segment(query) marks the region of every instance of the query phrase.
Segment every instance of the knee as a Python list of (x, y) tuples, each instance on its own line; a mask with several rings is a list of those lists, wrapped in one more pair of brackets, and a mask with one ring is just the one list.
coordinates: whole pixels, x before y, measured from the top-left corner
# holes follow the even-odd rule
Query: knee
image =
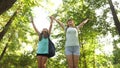
[(46, 64), (42, 64), (42, 68), (46, 68)]
[(78, 68), (78, 66), (76, 64), (72, 67), (74, 68)]
[(74, 68), (72, 64), (71, 65), (70, 63), (69, 68)]

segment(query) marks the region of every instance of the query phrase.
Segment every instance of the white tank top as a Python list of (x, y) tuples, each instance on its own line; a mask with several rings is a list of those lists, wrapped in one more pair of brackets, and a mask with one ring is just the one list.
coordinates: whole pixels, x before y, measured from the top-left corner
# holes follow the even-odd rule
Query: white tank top
[(78, 32), (77, 28), (71, 27), (66, 28), (68, 29), (65, 28), (66, 35), (66, 39), (65, 46), (79, 46), (78, 33)]

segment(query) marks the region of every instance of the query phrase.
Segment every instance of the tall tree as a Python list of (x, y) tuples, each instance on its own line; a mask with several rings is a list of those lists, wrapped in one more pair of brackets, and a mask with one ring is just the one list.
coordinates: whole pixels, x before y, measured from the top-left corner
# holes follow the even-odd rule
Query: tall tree
[[(114, 47), (113, 54), (114, 55), (113, 60), (114, 67), (117, 68), (115, 67), (120, 67), (119, 62), (120, 64), (120, 59), (119, 61), (120, 58), (120, 54), (119, 56), (120, 49), (117, 45), (118, 42), (119, 44), (120, 40), (119, 38), (118, 40), (114, 40), (113, 42), (114, 46), (112, 47)], [(112, 14), (115, 26), (116, 26), (116, 29), (119, 35), (120, 38), (120, 21), (119, 20), (116, 12), (114, 6), (112, 2), (112, 0), (108, 0)]]
[(9, 37), (8, 41), (5, 46), (0, 56), (0, 61), (1, 61), (8, 47), (8, 46), (13, 34)]
[(108, 0), (112, 14), (113, 15), (114, 23), (119, 34), (120, 36), (120, 23), (117, 16), (114, 6), (111, 0)]
[(9, 28), (13, 20), (17, 13), (17, 12), (16, 10), (9, 20), (2, 31), (0, 33), (0, 42), (4, 36)]

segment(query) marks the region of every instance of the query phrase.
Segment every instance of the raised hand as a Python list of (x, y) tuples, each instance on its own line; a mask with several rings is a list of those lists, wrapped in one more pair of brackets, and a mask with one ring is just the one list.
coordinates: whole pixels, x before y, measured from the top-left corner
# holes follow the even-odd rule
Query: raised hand
[(51, 23), (50, 21), (51, 25), (53, 22), (53, 16), (48, 17), (51, 19)]
[(49, 30), (49, 35), (51, 32), (53, 20), (53, 17), (52, 16), (48, 17), (51, 19)]
[(86, 23), (87, 23), (89, 19), (88, 18), (83, 22)]

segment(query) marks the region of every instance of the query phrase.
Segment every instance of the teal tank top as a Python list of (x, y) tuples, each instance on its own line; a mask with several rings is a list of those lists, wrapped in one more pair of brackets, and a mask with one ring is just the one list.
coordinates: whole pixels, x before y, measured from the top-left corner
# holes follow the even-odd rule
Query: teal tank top
[(46, 38), (42, 37), (42, 38), (38, 43), (37, 54), (48, 54), (48, 41), (49, 43), (48, 38)]

